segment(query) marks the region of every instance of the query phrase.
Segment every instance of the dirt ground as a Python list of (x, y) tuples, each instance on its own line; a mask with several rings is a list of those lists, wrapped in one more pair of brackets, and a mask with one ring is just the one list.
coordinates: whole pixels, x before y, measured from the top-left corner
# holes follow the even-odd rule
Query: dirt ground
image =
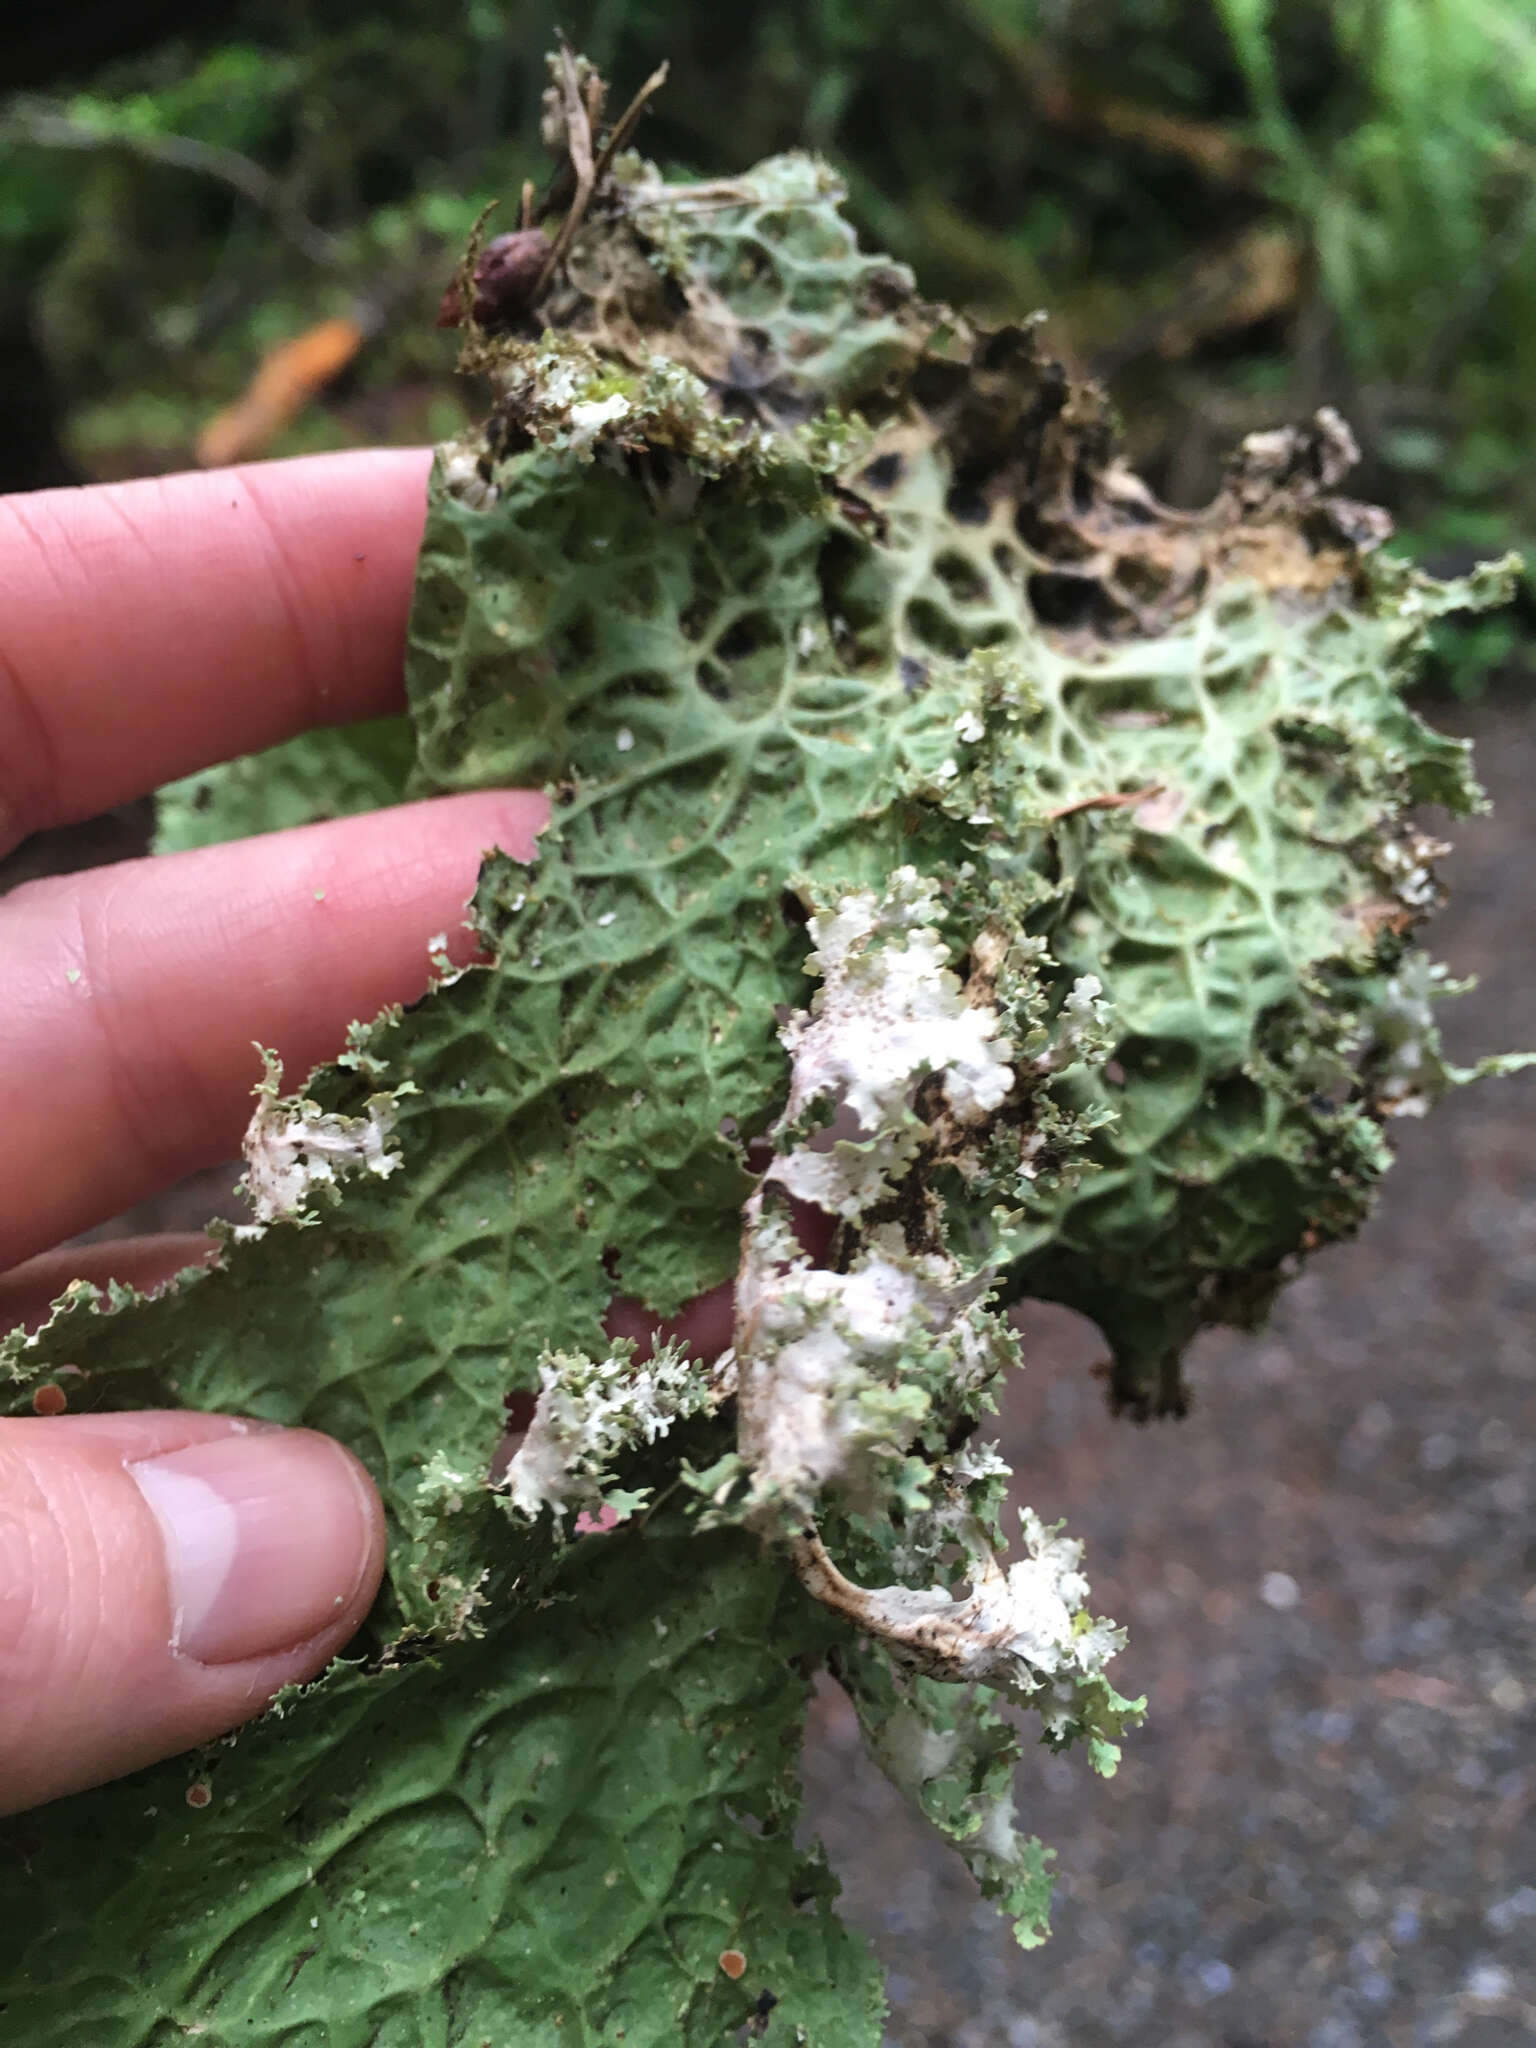
[[(1021, 1953), (964, 1874), (862, 1757), (848, 1708), (824, 1696), (806, 1763), (813, 1817), (845, 1886), (845, 1905), (888, 1966), (893, 2009), (887, 2048), (1239, 2048), (1496, 2048), (1536, 2037), (1536, 1582), (1530, 1532), (1536, 1485), (1531, 1426), (1536, 1360), (1536, 1073), (1464, 1090), (1421, 1125), (1399, 1125), (1400, 1158), (1366, 1233), (1308, 1267), (1261, 1336), (1208, 1335), (1192, 1359), (1197, 1403), (1188, 1421), (1143, 1429), (1109, 1420), (1089, 1368), (1103, 1350), (1091, 1326), (1061, 1310), (1033, 1309), (1026, 1320), (1029, 1363), (1002, 1420), (1019, 1496), (1084, 1539), (1096, 1605), (1130, 1630), (1115, 1682), (1152, 1703), (1113, 1781), (1043, 1751), (1024, 1775), (1023, 1820), (1060, 1853), (1054, 1939)], [(1455, 894), (1435, 930), (1440, 955), (1481, 986), (1445, 1011), (1447, 1038), (1457, 1054), (1536, 1046), (1536, 716), (1508, 700), (1450, 711), (1441, 721), (1472, 734), (1497, 814), (1464, 827), (1444, 872)]]

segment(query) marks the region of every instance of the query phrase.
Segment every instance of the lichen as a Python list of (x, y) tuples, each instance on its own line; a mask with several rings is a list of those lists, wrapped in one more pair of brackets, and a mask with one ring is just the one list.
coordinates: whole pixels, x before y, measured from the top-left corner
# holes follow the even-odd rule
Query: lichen
[(513, 1511), (532, 1520), (548, 1509), (559, 1522), (569, 1511), (599, 1511), (606, 1506), (621, 1516), (646, 1503), (647, 1489), (616, 1489), (614, 1476), (637, 1448), (653, 1446), (680, 1420), (713, 1412), (734, 1388), (729, 1360), (708, 1368), (675, 1346), (664, 1345), (637, 1363), (634, 1342), (620, 1340), (601, 1361), (570, 1353), (544, 1354), (539, 1363), (540, 1389), (532, 1419), (508, 1466), (504, 1483)]
[(345, 1176), (361, 1171), (385, 1180), (403, 1164), (399, 1151), (389, 1149), (399, 1116), (396, 1093), (380, 1092), (368, 1098), (359, 1117), (325, 1112), (312, 1100), (281, 1095), (282, 1066), (275, 1054), (264, 1052), (265, 1075), (257, 1090), (257, 1103), (243, 1140), (245, 1174), (241, 1186), (250, 1202), (256, 1229), (280, 1220), (303, 1223), (316, 1221), (316, 1196), (333, 1192)]
[[(492, 853), (475, 894), (478, 954), (409, 1009), (363, 1023), (293, 1099), (269, 1073), (252, 1131), (253, 1222), (208, 1270), (149, 1301), (75, 1287), (36, 1336), (0, 1347), (16, 1407), (68, 1362), (93, 1403), (189, 1402), (332, 1430), (375, 1471), (391, 1522), (390, 1571), (362, 1667), (337, 1671), (211, 1761), (216, 1796), (188, 1836), (182, 1766), (162, 1806), (183, 1816), (127, 1868), (101, 1848), (141, 1827), (145, 1788), (89, 1795), (0, 1893), (21, 1956), (5, 2019), (23, 2048), (64, 2048), (86, 2012), (103, 2048), (194, 2030), (228, 2048), (263, 2027), (425, 2048), (450, 2010), (463, 2037), (711, 2048), (754, 2019), (724, 1954), (772, 1971), (786, 2029), (812, 2048), (874, 2048), (882, 2029), (871, 1971), (832, 1919), (825, 1871), (795, 1848), (793, 1758), (811, 1669), (837, 1675), (879, 1760), (1032, 1943), (1047, 1924), (1047, 1853), (1015, 1823), (1016, 1709), (1107, 1771), (1140, 1711), (1107, 1678), (1119, 1631), (1091, 1614), (1077, 1545), (1005, 1503), (1009, 1472), (982, 1433), (1020, 1351), (1007, 1308), (1031, 1293), (1082, 1307), (1106, 1334), (1113, 1402), (1140, 1417), (1183, 1411), (1182, 1350), (1205, 1323), (1254, 1320), (1305, 1252), (1359, 1228), (1386, 1165), (1391, 1122), (1479, 1072), (1444, 1061), (1430, 1003), (1450, 988), (1417, 944), (1440, 887), (1413, 807), (1477, 808), (1465, 747), (1425, 728), (1400, 699), (1432, 616), (1495, 595), (1507, 567), (1441, 586), (1380, 555), (1383, 519), (1339, 493), (1354, 447), (1336, 414), (1245, 442), (1212, 506), (1173, 512), (1125, 466), (1105, 395), (1062, 370), (1034, 322), (985, 330), (923, 300), (901, 266), (859, 250), (828, 167), (794, 154), (708, 184), (668, 184), (628, 146), (649, 85), (610, 128), (597, 75), (563, 52), (552, 67), (555, 174), (496, 293), (479, 294), (477, 241), (454, 289), (469, 364), (488, 380), (490, 415), (438, 453), (408, 637), (414, 793), (540, 783), (552, 810), (532, 868)], [(167, 805), (168, 834), (275, 823), (400, 792), (393, 737), (341, 798), (333, 742), (283, 751), (262, 813), (260, 772), (226, 773)], [(615, 1295), (664, 1318), (731, 1281), (735, 1341), (720, 1363), (611, 1340)], [(380, 1898), (411, 1901), (408, 1935), (349, 1906), (359, 1866)]]
[(801, 1144), (779, 1152), (766, 1172), (768, 1180), (836, 1215), (855, 1218), (890, 1188), (893, 1174), (911, 1159), (921, 1125), (912, 1110), (918, 1087), (930, 1075), (938, 1076), (948, 1110), (957, 1126), (975, 1126), (1002, 1104), (1012, 1086), (1011, 1049), (993, 1004), (967, 1001), (939, 930), (941, 887), (906, 865), (895, 872), (885, 890), (848, 894), (810, 917), (808, 969), (823, 977), (809, 1014), (798, 1014), (780, 1033), (793, 1063), (785, 1125), (796, 1126), (820, 1104), (849, 1110), (861, 1135), (836, 1139), (829, 1151)]
[(982, 1684), (1041, 1713), (1047, 1735), (1065, 1744), (1082, 1717), (1077, 1698), (1081, 1687), (1097, 1693), (1108, 1662), (1123, 1645), (1124, 1636), (1113, 1624), (1086, 1616), (1087, 1580), (1080, 1571), (1081, 1544), (1047, 1531), (1030, 1509), (1020, 1511), (1025, 1554), (1006, 1566), (987, 1541), (967, 1528), (960, 1532), (969, 1591), (961, 1597), (941, 1586), (864, 1588), (844, 1577), (814, 1533), (799, 1539), (795, 1557), (802, 1583), (827, 1605), (850, 1620), (901, 1665), (925, 1677), (957, 1685)]

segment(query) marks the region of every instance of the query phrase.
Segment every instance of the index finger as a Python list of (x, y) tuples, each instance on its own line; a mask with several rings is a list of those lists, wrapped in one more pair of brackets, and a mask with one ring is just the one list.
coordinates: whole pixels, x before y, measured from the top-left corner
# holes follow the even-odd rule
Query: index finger
[(405, 624), (425, 513), (427, 450), (381, 450), (308, 457), (115, 485), (46, 491), (0, 498), (0, 854), (34, 830), (83, 818), (197, 768), (271, 745), (311, 726), (345, 723), (400, 708)]

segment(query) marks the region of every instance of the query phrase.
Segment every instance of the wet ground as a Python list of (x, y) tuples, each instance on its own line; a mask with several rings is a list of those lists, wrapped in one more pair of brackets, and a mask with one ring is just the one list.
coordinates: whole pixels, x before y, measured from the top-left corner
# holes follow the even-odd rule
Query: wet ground
[[(1420, 1125), (1397, 1126), (1401, 1152), (1375, 1219), (1357, 1243), (1321, 1255), (1285, 1295), (1267, 1334), (1207, 1336), (1192, 1359), (1197, 1403), (1188, 1421), (1143, 1429), (1109, 1420), (1089, 1369), (1103, 1350), (1091, 1326), (1057, 1309), (1028, 1312), (1029, 1370), (1006, 1408), (1003, 1436), (1023, 1498), (1085, 1539), (1096, 1605), (1130, 1629), (1115, 1682), (1152, 1703), (1114, 1781), (1041, 1751), (1024, 1776), (1023, 1819), (1060, 1853), (1054, 1940), (1021, 1953), (962, 1871), (862, 1758), (848, 1711), (825, 1697), (807, 1762), (812, 1808), (857, 1920), (891, 1973), (890, 2048), (1433, 2048), (1497, 2048), (1536, 2037), (1536, 1582), (1531, 1535), (1536, 1498), (1536, 1073), (1465, 1090)], [(1435, 928), (1439, 954), (1482, 985), (1445, 1012), (1447, 1039), (1458, 1054), (1536, 1045), (1536, 710), (1510, 702), (1459, 709), (1441, 721), (1472, 733), (1497, 816), (1459, 828), (1460, 848), (1443, 868), (1455, 896)]]

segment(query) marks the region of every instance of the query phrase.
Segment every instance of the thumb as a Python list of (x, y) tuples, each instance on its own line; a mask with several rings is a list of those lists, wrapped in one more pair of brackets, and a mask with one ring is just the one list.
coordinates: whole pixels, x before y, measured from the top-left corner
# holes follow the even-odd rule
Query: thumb
[(135, 1769), (217, 1735), (258, 1712), (280, 1686), (316, 1674), (359, 1626), (378, 1588), (384, 1557), (383, 1517), (376, 1490), (358, 1462), (326, 1436), (219, 1416), (158, 1412), (0, 1420), (0, 1815)]

